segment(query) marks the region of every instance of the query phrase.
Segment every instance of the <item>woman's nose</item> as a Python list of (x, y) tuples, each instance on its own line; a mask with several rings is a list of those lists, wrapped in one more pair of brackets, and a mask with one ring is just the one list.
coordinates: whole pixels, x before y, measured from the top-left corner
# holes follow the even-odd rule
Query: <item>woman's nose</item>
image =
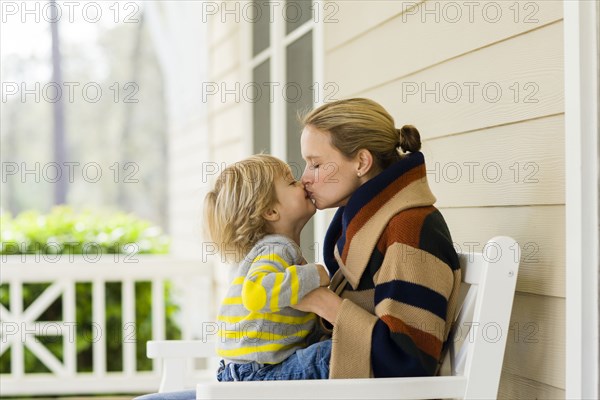
[(301, 177), (301, 183), (305, 186), (310, 183), (311, 183), (310, 176), (310, 172), (312, 171), (309, 171), (308, 166), (305, 168)]

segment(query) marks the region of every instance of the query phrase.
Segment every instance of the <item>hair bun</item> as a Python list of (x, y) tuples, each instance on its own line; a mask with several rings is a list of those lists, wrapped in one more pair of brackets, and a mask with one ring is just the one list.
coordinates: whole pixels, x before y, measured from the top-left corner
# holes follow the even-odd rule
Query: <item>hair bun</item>
[(403, 152), (418, 152), (421, 148), (421, 143), (420, 134), (416, 127), (412, 125), (404, 125), (401, 129), (397, 129), (399, 136), (399, 145)]

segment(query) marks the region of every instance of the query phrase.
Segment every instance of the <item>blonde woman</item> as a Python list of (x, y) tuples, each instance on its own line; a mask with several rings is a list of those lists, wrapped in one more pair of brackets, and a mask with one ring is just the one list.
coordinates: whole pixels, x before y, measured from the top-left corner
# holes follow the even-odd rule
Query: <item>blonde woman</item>
[(424, 156), (419, 152), (421, 145), (419, 132), (412, 125), (396, 129), (393, 118), (381, 105), (369, 99), (355, 98), (326, 104), (312, 111), (304, 117), (301, 144), (302, 155), (307, 164), (301, 181), (318, 209), (338, 208), (327, 232), (324, 243), (324, 257), (327, 268), (333, 276), (330, 288), (318, 288), (310, 293), (295, 307), (318, 314), (333, 338), (329, 378), (352, 378), (422, 376), (435, 375), (455, 312), (461, 276), (459, 263), (448, 228), (441, 213), (433, 206), (435, 199), (427, 183)]

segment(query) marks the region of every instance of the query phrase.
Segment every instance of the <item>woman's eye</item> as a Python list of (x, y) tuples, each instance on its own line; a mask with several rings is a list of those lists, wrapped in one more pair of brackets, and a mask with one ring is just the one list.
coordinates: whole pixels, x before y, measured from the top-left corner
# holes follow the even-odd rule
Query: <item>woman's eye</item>
[(314, 169), (318, 169), (320, 166), (320, 164), (315, 164), (311, 167)]

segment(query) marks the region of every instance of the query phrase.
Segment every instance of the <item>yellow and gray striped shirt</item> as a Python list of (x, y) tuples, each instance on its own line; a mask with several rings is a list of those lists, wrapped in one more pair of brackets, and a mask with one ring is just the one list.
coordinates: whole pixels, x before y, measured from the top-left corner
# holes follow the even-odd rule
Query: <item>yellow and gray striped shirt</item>
[(316, 264), (307, 264), (302, 255), (299, 246), (290, 239), (281, 235), (267, 235), (256, 244), (240, 264), (235, 278), (222, 302), (218, 316), (219, 328), (219, 339), (217, 343), (217, 354), (229, 362), (243, 363), (255, 361), (259, 363), (268, 364), (280, 363), (297, 350), (306, 346), (306, 338), (315, 327), (316, 314), (299, 311), (290, 307), (298, 303), (305, 295), (319, 286), (320, 279)]

